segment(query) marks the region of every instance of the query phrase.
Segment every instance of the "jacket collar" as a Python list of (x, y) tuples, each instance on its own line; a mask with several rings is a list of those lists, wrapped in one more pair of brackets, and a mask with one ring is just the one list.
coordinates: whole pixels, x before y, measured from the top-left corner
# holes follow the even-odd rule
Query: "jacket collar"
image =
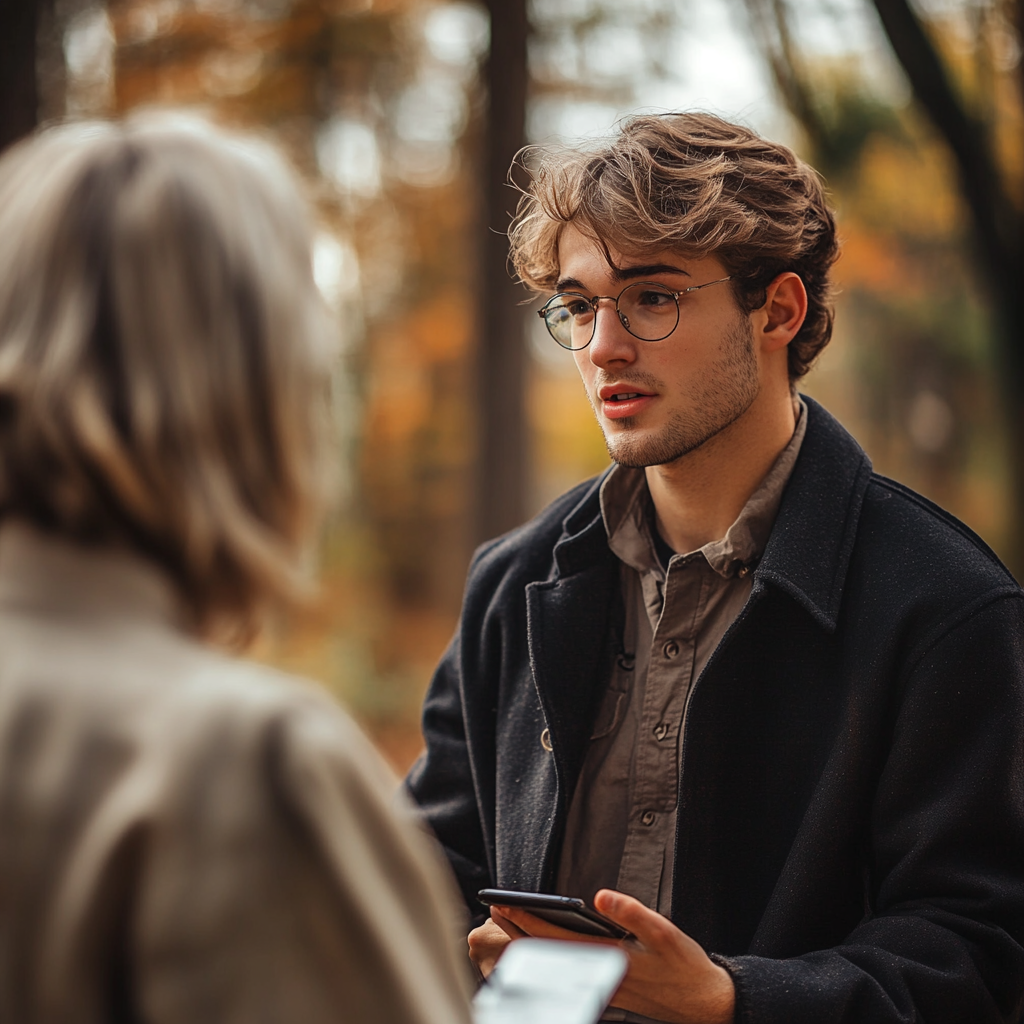
[(562, 534), (554, 548), (554, 578), (569, 576), (601, 561), (613, 558), (600, 508), (600, 488), (615, 466), (611, 466), (595, 478), (581, 499), (564, 520)]
[(105, 622), (138, 624), (142, 622), (176, 630), (184, 628), (180, 600), (169, 578), (151, 562), (124, 548), (85, 545), (39, 529), (23, 521), (5, 520), (0, 531), (0, 614), (10, 612), (66, 620), (90, 626)]
[[(872, 471), (870, 460), (850, 434), (812, 398), (801, 396), (807, 407), (807, 432), (763, 556), (754, 574), (754, 583), (771, 583), (793, 597), (823, 629), (834, 632), (863, 499)], [(563, 532), (554, 550), (554, 578), (569, 576), (611, 557), (599, 504), (599, 490), (610, 469), (596, 479), (563, 522)]]
[(753, 581), (771, 582), (794, 598), (823, 629), (834, 633), (865, 492), (873, 472), (870, 460), (850, 434), (816, 402), (804, 396), (809, 415), (807, 433), (762, 560), (755, 572)]

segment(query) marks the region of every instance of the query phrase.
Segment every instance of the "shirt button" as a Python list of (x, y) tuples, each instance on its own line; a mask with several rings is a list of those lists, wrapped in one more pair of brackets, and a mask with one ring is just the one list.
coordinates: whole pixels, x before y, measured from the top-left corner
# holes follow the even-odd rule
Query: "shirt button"
[(649, 810), (644, 812), (641, 818), (642, 823), (646, 826), (649, 826), (653, 824), (656, 818), (655, 812)]
[(655, 736), (659, 741), (664, 739), (668, 733), (668, 725), (663, 722), (655, 726), (653, 731)]
[(665, 658), (672, 659), (676, 657), (680, 652), (680, 648), (677, 642), (673, 640), (669, 640), (663, 647), (663, 653)]

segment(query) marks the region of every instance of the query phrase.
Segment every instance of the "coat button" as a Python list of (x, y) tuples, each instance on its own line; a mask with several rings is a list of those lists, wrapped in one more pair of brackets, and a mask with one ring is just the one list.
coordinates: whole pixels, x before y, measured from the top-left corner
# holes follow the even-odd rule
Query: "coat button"
[(649, 810), (644, 812), (640, 819), (645, 826), (649, 826), (653, 824), (656, 818), (655, 812)]
[(663, 722), (655, 726), (653, 731), (655, 736), (659, 741), (664, 739), (668, 733), (668, 724)]
[(547, 727), (540, 733), (540, 743), (545, 750), (550, 752), (554, 750), (551, 742), (550, 731)]
[(673, 659), (679, 654), (680, 650), (679, 644), (673, 640), (669, 640), (663, 647), (663, 653), (666, 659)]

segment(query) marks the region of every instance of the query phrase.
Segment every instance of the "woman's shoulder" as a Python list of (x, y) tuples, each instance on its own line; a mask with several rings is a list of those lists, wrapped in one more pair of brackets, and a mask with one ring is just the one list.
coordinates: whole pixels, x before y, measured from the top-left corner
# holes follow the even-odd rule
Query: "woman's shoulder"
[(165, 696), (160, 714), (189, 724), (189, 731), (205, 734), (210, 742), (233, 742), (243, 747), (274, 748), (282, 759), (322, 760), (331, 763), (336, 770), (368, 770), (377, 783), (397, 784), (360, 728), (323, 685), (265, 664), (210, 652), (205, 657), (197, 659), (187, 677), (176, 681)]

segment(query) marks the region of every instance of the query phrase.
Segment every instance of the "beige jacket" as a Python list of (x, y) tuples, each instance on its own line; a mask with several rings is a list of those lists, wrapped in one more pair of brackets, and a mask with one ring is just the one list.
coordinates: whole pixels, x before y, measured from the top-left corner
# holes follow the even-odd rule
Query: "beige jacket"
[(351, 721), (321, 691), (269, 670), (217, 655), (176, 628), (173, 592), (158, 571), (131, 555), (89, 551), (11, 524), (0, 530), (0, 1021), (8, 1024), (144, 1022), (148, 1024), (308, 1024), (348, 1021), (462, 1024), (469, 1020), (465, 955), (452, 914), (453, 890), (429, 843), (394, 804), (395, 781)]

